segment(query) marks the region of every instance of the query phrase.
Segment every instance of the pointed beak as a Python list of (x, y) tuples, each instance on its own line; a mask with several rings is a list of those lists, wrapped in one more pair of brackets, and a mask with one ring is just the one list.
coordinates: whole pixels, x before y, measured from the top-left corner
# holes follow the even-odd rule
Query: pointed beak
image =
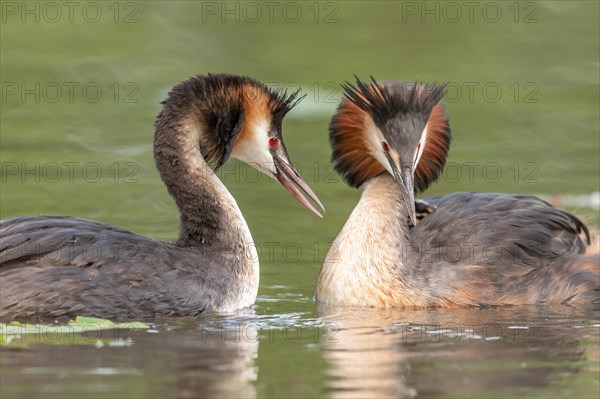
[(395, 179), (401, 186), (405, 195), (405, 198), (408, 203), (409, 209), (409, 223), (411, 227), (416, 226), (416, 215), (414, 195), (414, 183), (413, 168), (412, 164), (407, 163), (403, 163), (399, 171), (394, 161), (393, 163), (390, 158), (390, 164), (393, 170)]
[(324, 213), (325, 209), (321, 202), (316, 195), (304, 181), (294, 167), (276, 153), (273, 154), (274, 165), (277, 172), (275, 176), (278, 181), (301, 203), (319, 217), (323, 217), (321, 213), (307, 200), (305, 196), (296, 186), (297, 186), (320, 207)]

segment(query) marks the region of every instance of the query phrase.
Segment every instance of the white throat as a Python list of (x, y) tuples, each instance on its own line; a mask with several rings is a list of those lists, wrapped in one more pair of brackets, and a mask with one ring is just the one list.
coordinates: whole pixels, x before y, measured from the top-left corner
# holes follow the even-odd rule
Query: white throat
[(367, 182), (360, 200), (334, 242), (324, 262), (317, 286), (316, 297), (319, 302), (341, 305), (362, 306), (379, 306), (383, 303), (391, 303), (389, 296), (401, 295), (401, 292), (394, 292), (394, 284), (397, 284), (398, 270), (402, 268), (402, 251), (406, 251), (405, 233), (399, 220), (407, 214), (402, 203), (400, 188), (390, 175), (383, 174)]

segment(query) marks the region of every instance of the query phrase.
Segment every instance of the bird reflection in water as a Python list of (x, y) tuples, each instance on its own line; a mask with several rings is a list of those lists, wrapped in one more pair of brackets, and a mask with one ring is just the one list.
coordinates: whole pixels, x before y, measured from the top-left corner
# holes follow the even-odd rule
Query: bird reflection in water
[[(587, 372), (593, 374), (599, 357), (599, 328), (592, 326), (573, 326), (573, 320), (595, 320), (598, 312), (592, 306), (575, 308), (564, 306), (555, 307), (529, 306), (480, 310), (472, 309), (370, 309), (320, 305), (321, 322), (338, 326), (334, 339), (323, 340), (323, 357), (329, 364), (328, 377), (329, 396), (333, 398), (389, 398), (444, 397), (462, 392), (487, 392), (508, 393), (535, 387), (536, 391), (547, 389), (551, 393), (559, 375), (566, 381)], [(565, 347), (566, 340), (574, 344)]]

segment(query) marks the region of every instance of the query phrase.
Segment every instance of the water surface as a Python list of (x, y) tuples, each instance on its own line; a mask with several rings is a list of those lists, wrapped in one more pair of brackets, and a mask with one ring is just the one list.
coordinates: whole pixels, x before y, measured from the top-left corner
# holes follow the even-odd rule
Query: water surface
[[(396, 398), (431, 397), (597, 397), (600, 381), (600, 326), (598, 309), (583, 307), (519, 307), (479, 310), (410, 310), (320, 309), (316, 318), (309, 297), (282, 301), (299, 312), (273, 314), (263, 305), (257, 305), (256, 313), (211, 317), (154, 320), (150, 330), (130, 332), (124, 330), (85, 334), (68, 346), (49, 344), (56, 336), (22, 336), (19, 341), (28, 343), (27, 349), (3, 349), (1, 368), (2, 397), (28, 398), (109, 397), (209, 397), (244, 398), (267, 397)], [(62, 337), (65, 342), (73, 337)]]

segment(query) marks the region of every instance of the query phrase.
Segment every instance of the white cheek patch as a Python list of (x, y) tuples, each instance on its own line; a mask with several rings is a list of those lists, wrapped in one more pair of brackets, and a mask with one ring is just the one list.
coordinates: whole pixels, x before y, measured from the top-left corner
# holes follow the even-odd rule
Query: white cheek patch
[(231, 156), (255, 168), (266, 175), (273, 177), (276, 173), (272, 156), (269, 150), (269, 137), (268, 133), (270, 124), (265, 121), (259, 121), (252, 129), (249, 134), (243, 136), (235, 144), (232, 150)]
[(385, 141), (383, 134), (380, 130), (375, 124), (371, 118), (366, 118), (365, 123), (366, 136), (369, 149), (372, 156), (393, 176), (394, 174), (391, 166), (386, 156), (384, 155), (382, 147), (382, 142)]
[(421, 157), (424, 151), (425, 146), (427, 138), (427, 125), (426, 125), (421, 135), (421, 138), (419, 142), (418, 149), (415, 156), (415, 161), (413, 167), (413, 173), (416, 168)]

